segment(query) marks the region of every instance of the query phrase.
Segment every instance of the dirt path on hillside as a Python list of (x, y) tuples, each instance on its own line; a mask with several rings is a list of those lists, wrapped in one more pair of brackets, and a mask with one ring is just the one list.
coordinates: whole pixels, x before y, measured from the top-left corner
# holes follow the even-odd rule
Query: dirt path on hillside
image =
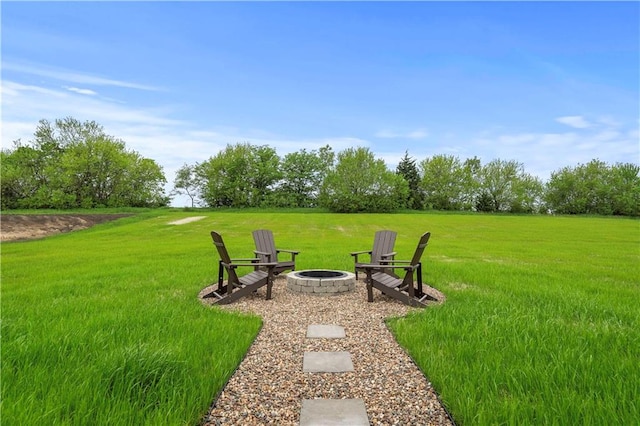
[(45, 215), (33, 214), (35, 215), (3, 214), (0, 217), (0, 241), (13, 241), (28, 240), (46, 237), (46, 236), (88, 228), (95, 225), (124, 217), (131, 216), (131, 214), (65, 214)]

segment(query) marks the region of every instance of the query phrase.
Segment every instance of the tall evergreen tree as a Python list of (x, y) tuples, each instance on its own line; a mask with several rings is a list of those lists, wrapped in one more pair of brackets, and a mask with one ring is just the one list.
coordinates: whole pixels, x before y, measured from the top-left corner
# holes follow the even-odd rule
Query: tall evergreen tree
[(409, 156), (406, 150), (405, 154), (399, 163), (396, 169), (396, 173), (404, 178), (408, 185), (409, 190), (406, 202), (409, 209), (420, 210), (424, 208), (424, 195), (420, 187), (421, 178), (416, 165), (416, 160)]

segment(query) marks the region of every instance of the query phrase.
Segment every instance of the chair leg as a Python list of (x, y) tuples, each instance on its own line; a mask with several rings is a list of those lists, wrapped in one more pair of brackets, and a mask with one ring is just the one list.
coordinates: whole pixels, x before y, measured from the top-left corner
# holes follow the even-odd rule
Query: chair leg
[(408, 296), (409, 294), (409, 298), (413, 298), (415, 295), (415, 291), (414, 282), (413, 277), (414, 279), (414, 274), (412, 273), (409, 274), (410, 278), (410, 282), (408, 284), (407, 291), (406, 289)]
[(222, 260), (219, 260), (218, 279), (218, 291), (221, 291), (223, 287), (224, 272), (222, 264)]
[(356, 282), (358, 279), (358, 271), (357, 267), (358, 259), (358, 255), (356, 254), (352, 254), (352, 255), (354, 259), (354, 269)]
[(272, 297), (272, 295), (273, 277), (271, 273), (269, 273), (269, 275), (267, 279), (267, 283), (266, 300), (270, 300)]
[(368, 302), (372, 302), (374, 301), (373, 296), (373, 291), (372, 278), (371, 276), (372, 272), (371, 270), (367, 270), (366, 284), (367, 288)]

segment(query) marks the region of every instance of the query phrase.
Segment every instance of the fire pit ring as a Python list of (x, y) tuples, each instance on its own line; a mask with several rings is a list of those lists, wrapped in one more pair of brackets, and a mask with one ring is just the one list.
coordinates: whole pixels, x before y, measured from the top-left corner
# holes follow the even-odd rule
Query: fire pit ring
[(289, 292), (314, 295), (334, 295), (348, 292), (352, 292), (355, 288), (355, 274), (343, 271), (315, 269), (313, 270), (293, 271), (287, 275), (287, 288)]

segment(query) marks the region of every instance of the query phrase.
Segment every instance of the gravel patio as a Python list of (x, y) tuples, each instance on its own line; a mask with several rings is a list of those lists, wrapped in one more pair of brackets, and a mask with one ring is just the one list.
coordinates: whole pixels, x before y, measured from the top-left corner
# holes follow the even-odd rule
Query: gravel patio
[[(263, 319), (263, 327), (237, 370), (213, 404), (203, 423), (207, 425), (295, 425), (299, 424), (302, 399), (346, 399), (359, 398), (364, 400), (370, 425), (449, 425), (453, 424), (427, 379), (404, 350), (397, 344), (384, 322), (385, 318), (404, 315), (415, 308), (408, 307), (375, 291), (375, 302), (368, 303), (363, 279), (357, 282), (355, 291), (332, 296), (295, 294), (286, 289), (286, 278), (283, 274), (274, 281), (272, 300), (265, 300), (265, 288), (260, 288), (256, 293), (220, 308), (235, 311), (255, 313)], [(348, 351), (353, 359), (354, 371), (341, 373), (303, 373), (303, 360), (304, 352)], [(307, 327), (312, 324), (340, 325), (345, 329), (346, 337), (341, 339), (310, 339), (306, 337)], [(444, 295), (428, 286), (425, 290), (438, 299), (438, 303), (444, 302)], [(201, 297), (214, 287), (207, 287), (200, 292)], [(205, 303), (210, 303), (211, 299), (200, 299)]]

